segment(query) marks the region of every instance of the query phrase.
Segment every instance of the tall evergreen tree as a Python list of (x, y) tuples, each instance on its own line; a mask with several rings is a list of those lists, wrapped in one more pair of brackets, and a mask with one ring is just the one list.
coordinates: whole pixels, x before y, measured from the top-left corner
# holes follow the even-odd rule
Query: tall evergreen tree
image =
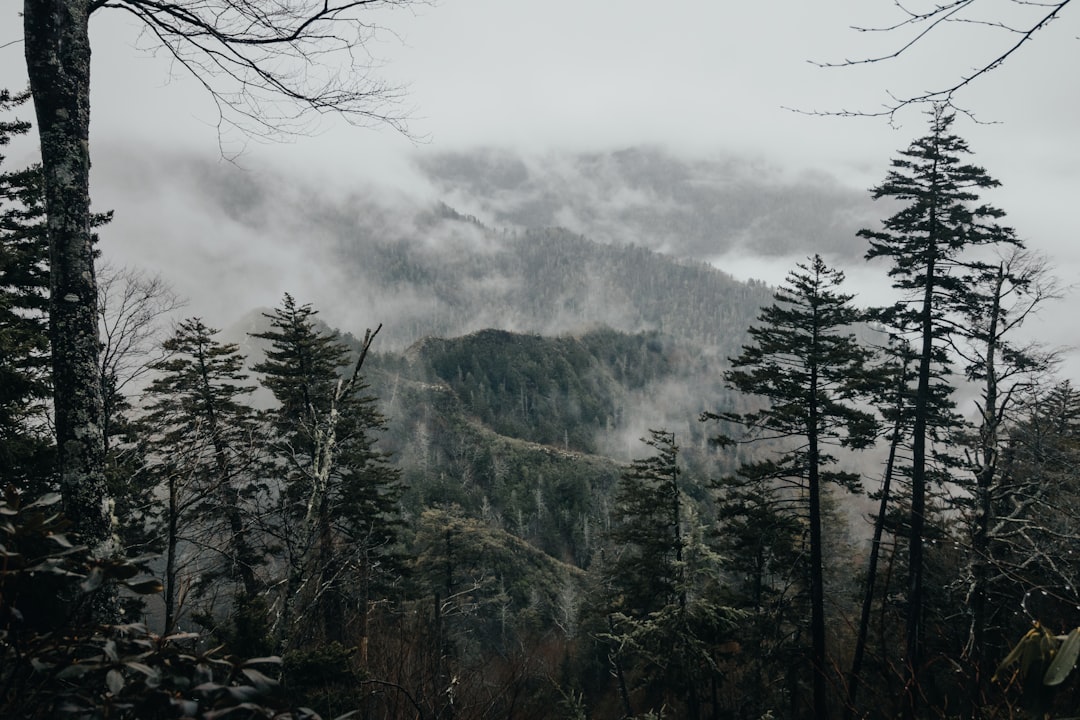
[(917, 381), (912, 430), (912, 467), (906, 633), (907, 715), (914, 715), (922, 650), (924, 547), (927, 508), (928, 450), (935, 366), (948, 366), (945, 346), (950, 329), (949, 313), (965, 303), (968, 272), (981, 266), (965, 252), (976, 247), (1008, 244), (1021, 245), (1012, 230), (997, 223), (1004, 213), (991, 205), (979, 204), (979, 192), (1000, 185), (980, 167), (963, 162), (970, 151), (965, 141), (950, 131), (955, 116), (939, 105), (932, 110), (929, 134), (916, 140), (894, 160), (884, 182), (872, 190), (873, 199), (891, 198), (904, 202), (904, 207), (883, 222), (881, 230), (862, 229), (859, 234), (870, 241), (867, 259), (885, 258), (892, 264), (888, 271), (894, 287), (906, 294), (900, 307), (914, 318), (917, 353)]
[(778, 482), (776, 465), (765, 460), (741, 465), (733, 475), (716, 480), (711, 484), (716, 493), (716, 529), (713, 540), (717, 553), (723, 558), (722, 568), (726, 576), (724, 601), (748, 615), (740, 625), (739, 641), (746, 648), (754, 648), (739, 663), (733, 675), (740, 688), (738, 716), (756, 718), (781, 702), (778, 695), (772, 692), (778, 668), (791, 668), (793, 672), (784, 672), (784, 689), (794, 705), (799, 695), (791, 684), (798, 679), (793, 669), (805, 666), (805, 648), (799, 638), (809, 612), (807, 598), (809, 574), (805, 549), (805, 526), (800, 513), (791, 508), (802, 499), (792, 496), (791, 488)]
[(714, 650), (731, 627), (736, 614), (717, 600), (719, 561), (704, 542), (701, 524), (680, 483), (679, 449), (673, 432), (652, 429), (644, 442), (656, 451), (653, 455), (635, 460), (621, 478), (615, 492), (610, 542), (611, 562), (599, 564), (607, 576), (609, 637), (617, 646), (614, 660), (625, 712), (631, 714), (630, 686), (641, 691), (650, 712), (661, 712), (665, 706), (687, 718), (699, 718), (708, 701), (705, 691), (712, 687), (713, 717), (719, 709), (715, 691), (718, 676)]
[[(32, 166), (23, 170), (0, 170), (0, 476), (34, 495), (44, 490), (44, 481), (53, 477), (54, 449), (47, 420), (48, 399), (50, 395), (48, 321), (48, 246), (43, 223), (44, 211), (39, 167)], [(0, 150), (13, 139), (28, 132), (30, 124), (17, 120), (0, 120)], [(28, 98), (0, 89), (0, 113), (8, 114)], [(0, 154), (0, 165), (6, 159)]]
[(616, 609), (629, 615), (642, 616), (678, 599), (678, 589), (683, 586), (682, 498), (679, 485), (678, 449), (672, 432), (650, 429), (650, 437), (642, 441), (655, 450), (655, 454), (645, 458), (635, 459), (628, 470), (623, 474), (615, 491), (610, 538), (613, 556), (610, 570), (613, 583), (618, 589), (618, 596), (613, 603)]
[(255, 366), (264, 386), (272, 391), (280, 406), (269, 413), (275, 436), (271, 442), (276, 471), (282, 480), (278, 531), (287, 555), (288, 575), (281, 604), (278, 637), (284, 643), (345, 636), (346, 606), (356, 607), (358, 645), (365, 661), (369, 610), (379, 588), (394, 577), (399, 566), (397, 548), (399, 473), (374, 443), (385, 422), (360, 373), (375, 333), (369, 331), (349, 372), (348, 350), (335, 334), (319, 328), (311, 305), (299, 305), (286, 293), (281, 306), (267, 315), (272, 329), (253, 336), (270, 342), (265, 361)]
[(201, 563), (198, 590), (204, 590), (222, 575), (235, 583), (242, 601), (254, 598), (260, 588), (256, 572), (261, 559), (252, 538), (252, 500), (258, 489), (254, 468), (257, 431), (254, 412), (243, 400), (255, 387), (247, 383), (243, 357), (235, 344), (223, 345), (213, 338), (217, 332), (195, 317), (181, 322), (163, 347), (170, 357), (153, 365), (158, 374), (146, 392), (151, 400), (144, 426), (150, 435), (148, 455), (152, 460), (152, 474), (162, 481), (166, 506), (162, 514), (166, 540), (165, 631), (171, 631), (177, 616), (177, 592), (181, 581), (179, 552), (183, 543), (195, 543), (205, 557), (205, 548), (216, 548), (217, 559)]
[(784, 449), (780, 458), (750, 464), (746, 476), (760, 479), (767, 477), (794, 487), (798, 499), (805, 497), (805, 518), (808, 528), (808, 582), (810, 594), (814, 717), (828, 717), (827, 684), (830, 666), (826, 650), (822, 524), (822, 484), (833, 482), (853, 490), (858, 487), (858, 474), (831, 469), (838, 458), (829, 452), (830, 445), (862, 449), (872, 444), (877, 426), (872, 416), (854, 405), (865, 389), (865, 362), (869, 355), (851, 333), (851, 326), (864, 316), (850, 304), (852, 297), (838, 291), (844, 274), (827, 267), (819, 255), (806, 264), (799, 264), (775, 294), (776, 303), (762, 310), (758, 324), (748, 331), (754, 343), (744, 347), (741, 355), (731, 360), (732, 369), (724, 374), (727, 382), (736, 389), (763, 398), (767, 404), (762, 410), (746, 413), (708, 413), (703, 417), (736, 422), (748, 431), (742, 441), (773, 440)]

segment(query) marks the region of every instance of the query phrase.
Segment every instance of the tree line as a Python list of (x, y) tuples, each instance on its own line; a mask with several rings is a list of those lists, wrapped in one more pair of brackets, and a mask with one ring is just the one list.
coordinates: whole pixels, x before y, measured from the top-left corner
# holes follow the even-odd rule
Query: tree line
[[(711, 478), (685, 465), (674, 433), (658, 428), (645, 439), (649, 452), (626, 467), (611, 497), (600, 497), (598, 539), (587, 558), (555, 558), (527, 544), (494, 514), (473, 517), (454, 504), (407, 504), (399, 471), (377, 442), (385, 421), (364, 376), (376, 329), (350, 348), (317, 320), (317, 311), (286, 294), (256, 337), (268, 349), (254, 366), (198, 317), (179, 322), (143, 366), (152, 378), (132, 403), (109, 351), (93, 370), (105, 412), (103, 475), (110, 530), (101, 538), (58, 475), (50, 395), (58, 375), (46, 323), (49, 268), (40, 173), (37, 167), (0, 174), (2, 250), (0, 457), (8, 491), (3, 502), (2, 706), (10, 716), (260, 716), (358, 713), (366, 717), (791, 717), (1002, 717), (1018, 707), (1044, 714), (1070, 698), (1056, 689), (1069, 673), (1040, 677), (1077, 617), (1070, 544), (1074, 541), (1077, 394), (1052, 376), (1054, 354), (1016, 338), (1016, 330), (1056, 289), (1044, 266), (978, 194), (997, 186), (951, 129), (953, 115), (934, 111), (929, 132), (902, 152), (873, 196), (896, 200), (901, 209), (865, 236), (869, 260), (886, 262), (899, 300), (886, 308), (856, 308), (840, 274), (817, 255), (795, 268), (760, 315), (724, 380), (749, 399), (705, 413), (721, 457), (741, 459), (735, 472)], [(857, 459), (874, 447), (883, 458), (868, 549), (850, 537), (843, 511), (870, 480)], [(974, 417), (961, 416), (953, 395), (961, 381), (978, 393)], [(1034, 620), (1038, 629), (1022, 660), (1008, 650)], [(0, 124), (3, 145), (29, 125)], [(256, 410), (255, 387), (274, 397), (271, 409)], [(150, 596), (161, 593), (161, 611), (146, 616)], [(20, 99), (4, 93), (5, 111)]]

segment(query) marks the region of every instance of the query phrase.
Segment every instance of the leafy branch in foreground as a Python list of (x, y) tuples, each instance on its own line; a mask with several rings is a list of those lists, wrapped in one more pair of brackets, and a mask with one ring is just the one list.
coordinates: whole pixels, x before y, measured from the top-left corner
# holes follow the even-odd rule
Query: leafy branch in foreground
[(278, 657), (242, 659), (219, 655), (220, 648), (200, 650), (197, 634), (155, 635), (138, 623), (101, 625), (86, 621), (85, 604), (102, 585), (116, 585), (131, 593), (150, 594), (161, 592), (161, 581), (144, 578), (141, 563), (127, 559), (97, 559), (66, 534), (70, 524), (57, 509), (61, 495), (53, 493), (26, 503), (11, 486), (0, 500), (0, 716), (7, 718), (196, 718), (210, 720), (223, 717), (316, 719), (318, 714), (306, 708), (291, 708), (287, 700), (277, 695), (278, 681), (266, 673), (280, 664)]

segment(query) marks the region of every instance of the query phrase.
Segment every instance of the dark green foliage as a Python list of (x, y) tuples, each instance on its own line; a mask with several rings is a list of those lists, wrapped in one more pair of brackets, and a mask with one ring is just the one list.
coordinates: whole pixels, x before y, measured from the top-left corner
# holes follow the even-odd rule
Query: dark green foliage
[[(221, 345), (214, 337), (217, 332), (196, 318), (182, 321), (164, 345), (168, 358), (153, 366), (159, 374), (147, 389), (147, 413), (144, 421), (148, 474), (155, 480), (152, 493), (165, 498), (150, 509), (144, 506), (142, 522), (155, 527), (163, 539), (161, 550), (166, 552), (166, 632), (171, 630), (181, 608), (174, 607), (180, 586), (188, 584), (187, 576), (197, 572), (196, 597), (201, 595), (223, 578), (249, 598), (260, 589), (256, 574), (263, 558), (252, 535), (255, 497), (262, 489), (256, 471), (261, 433), (252, 410), (242, 401), (253, 390), (243, 369), (244, 361), (236, 345)], [(194, 552), (201, 556), (197, 571), (184, 569)], [(205, 548), (213, 548), (216, 558), (208, 558)]]
[(634, 460), (631, 466), (622, 476), (613, 496), (612, 525), (609, 537), (611, 559), (608, 563), (608, 580), (613, 587), (612, 610), (636, 617), (644, 616), (680, 600), (680, 593), (685, 591), (683, 556), (686, 544), (683, 535), (684, 510), (679, 479), (678, 449), (672, 432), (652, 430), (644, 443), (655, 450), (655, 454), (646, 458)]
[(985, 272), (989, 265), (970, 251), (992, 246), (1022, 245), (1012, 230), (997, 223), (1004, 214), (1000, 209), (979, 202), (979, 192), (999, 185), (983, 168), (964, 162), (970, 151), (965, 141), (951, 132), (954, 116), (939, 105), (931, 111), (930, 133), (916, 140), (894, 160), (884, 182), (872, 190), (874, 199), (893, 198), (902, 202), (904, 207), (883, 222), (881, 230), (864, 229), (859, 234), (870, 241), (866, 259), (887, 258), (894, 287), (906, 295), (894, 311), (902, 319), (893, 325), (911, 332), (917, 355), (917, 384), (913, 414), (907, 612), (905, 651), (908, 715), (914, 714), (918, 701), (915, 689), (921, 669), (924, 610), (927, 601), (924, 590), (924, 541), (928, 511), (927, 495), (931, 482), (928, 443), (934, 406), (934, 379), (947, 374), (949, 359), (944, 349), (955, 329), (949, 315), (959, 309), (973, 307), (971, 274)]
[(500, 647), (513, 642), (515, 634), (527, 629), (559, 627), (570, 633), (575, 620), (573, 607), (583, 576), (579, 569), (545, 554), (526, 542), (504, 531), (463, 515), (460, 508), (451, 507), (446, 509), (427, 509), (419, 518), (414, 544), (416, 577), (429, 595), (437, 598), (442, 605), (441, 613), (453, 627), (446, 631), (459, 645), (458, 654), (476, 653), (490, 643)]
[(596, 330), (577, 337), (548, 338), (487, 330), (452, 340), (425, 340), (419, 350), (434, 376), (451, 387), (470, 413), (499, 434), (584, 452), (595, 452), (597, 429), (621, 425), (625, 394), (671, 375), (675, 371), (672, 347), (657, 333), (630, 335), (609, 330)]
[(591, 569), (598, 576), (607, 628), (600, 636), (609, 644), (614, 670), (629, 714), (631, 708), (661, 712), (666, 706), (686, 718), (701, 718), (702, 709), (711, 703), (713, 713), (718, 711), (716, 694), (710, 698), (706, 688), (715, 687), (719, 677), (716, 649), (728, 636), (740, 614), (718, 601), (719, 559), (707, 549), (692, 502), (682, 490), (679, 450), (672, 432), (652, 430), (645, 442), (655, 453), (634, 461), (621, 478), (613, 497), (612, 527), (607, 537), (606, 559)]
[[(760, 530), (790, 527), (790, 523), (767, 520), (785, 503), (782, 513), (806, 523), (808, 536), (800, 545), (808, 551), (805, 579), (811, 613), (811, 666), (814, 682), (814, 713), (819, 718), (827, 715), (826, 686), (831, 669), (826, 652), (822, 502), (825, 482), (855, 490), (859, 487), (858, 474), (830, 469), (838, 458), (827, 450), (831, 447), (862, 449), (872, 444), (877, 430), (875, 418), (855, 405), (868, 389), (868, 374), (864, 366), (871, 354), (856, 341), (851, 328), (865, 316), (850, 305), (852, 297), (838, 291), (844, 275), (827, 267), (818, 255), (805, 265), (800, 264), (776, 293), (776, 303), (763, 310), (758, 323), (749, 332), (754, 344), (746, 346), (724, 377), (733, 387), (766, 400), (765, 408), (747, 413), (707, 413), (703, 419), (722, 419), (744, 426), (747, 435), (738, 440), (722, 437), (721, 443), (773, 440), (784, 449), (778, 456), (744, 465), (739, 474), (724, 481), (732, 492), (719, 498), (719, 516), (728, 516), (745, 531), (749, 513), (762, 523)], [(779, 543), (775, 551), (757, 547), (751, 568), (756, 574), (766, 571), (773, 558), (789, 553), (793, 538), (788, 531), (770, 532), (769, 539)], [(762, 602), (763, 582), (760, 573), (751, 585), (755, 604)], [(729, 499), (737, 503), (734, 513), (722, 506)]]
[(241, 591), (236, 594), (226, 621), (222, 622), (213, 612), (213, 608), (206, 611), (193, 613), (192, 618), (195, 623), (211, 632), (214, 640), (224, 646), (232, 654), (242, 657), (252, 657), (268, 655), (274, 651), (270, 620), (270, 610), (263, 596), (252, 597)]
[[(61, 497), (54, 493), (26, 503), (10, 486), (0, 501), (0, 695), (0, 715), (6, 718), (51, 718), (142, 720), (146, 718), (197, 718), (206, 720), (243, 711), (245, 717), (286, 718), (317, 717), (308, 710), (288, 711), (293, 704), (274, 694), (277, 682), (262, 671), (273, 673), (278, 658), (238, 659), (219, 655), (216, 650), (198, 650), (195, 635), (157, 636), (138, 624), (110, 625), (85, 624), (80, 607), (103, 585), (119, 585), (130, 593), (149, 594), (161, 591), (160, 581), (140, 578), (142, 568), (126, 559), (96, 559), (67, 532), (69, 524), (56, 510)], [(47, 586), (53, 590), (53, 601), (45, 603), (40, 591)]]
[(1001, 184), (978, 166), (965, 163), (963, 157), (971, 153), (965, 141), (950, 131), (956, 117), (942, 108), (932, 111), (930, 134), (916, 140), (894, 160), (884, 181), (871, 191), (875, 199), (894, 198), (905, 203), (903, 208), (883, 221), (881, 230), (863, 229), (858, 234), (870, 241), (866, 259), (886, 258), (891, 264), (889, 272), (897, 289), (913, 293), (913, 300), (920, 302), (929, 286), (937, 302), (916, 312), (931, 312), (935, 318), (965, 299), (968, 277), (964, 272), (949, 272), (956, 268), (986, 268), (988, 263), (966, 258), (964, 252), (978, 246), (1005, 244), (1021, 245), (1012, 229), (997, 224), (1005, 212), (991, 205), (978, 204), (980, 191), (995, 188)]
[(346, 648), (340, 642), (334, 641), (324, 645), (308, 649), (291, 651), (282, 656), (284, 685), (285, 690), (296, 704), (308, 706), (327, 717), (336, 716), (355, 711), (361, 707), (366, 690), (362, 683), (362, 676), (353, 669), (355, 648)]
[(253, 335), (270, 343), (265, 361), (255, 366), (263, 385), (272, 391), (280, 406), (267, 414), (274, 432), (270, 442), (270, 469), (281, 483), (271, 493), (278, 505), (275, 532), (283, 548), (286, 571), (278, 633), (280, 641), (306, 642), (319, 636), (327, 640), (345, 637), (346, 607), (359, 608), (358, 638), (366, 638), (366, 618), (373, 600), (397, 580), (401, 565), (397, 540), (399, 521), (399, 471), (390, 465), (388, 455), (375, 446), (377, 435), (385, 429), (385, 421), (359, 372), (375, 335), (369, 332), (352, 369), (343, 376), (349, 353), (334, 333), (323, 333), (315, 323), (315, 311), (308, 305), (298, 306), (287, 293), (280, 307), (267, 316), (272, 329)]
[(415, 349), (417, 362), (391, 365), (392, 357), (374, 357), (372, 377), (391, 417), (385, 445), (402, 469), (405, 488), (403, 505), (418, 516), (425, 508), (457, 504), (472, 516), (520, 536), (554, 557), (585, 567), (597, 548), (598, 531), (606, 522), (605, 500), (621, 472), (620, 465), (609, 458), (565, 450), (561, 440), (551, 447), (499, 435), (478, 421), (448, 384), (431, 382), (424, 369), (427, 347), (438, 348), (442, 341), (432, 340)]
[[(0, 478), (17, 483), (31, 493), (42, 492), (46, 488), (30, 486), (51, 477), (54, 462), (53, 443), (47, 424), (46, 410), (50, 396), (48, 321), (48, 245), (44, 230), (44, 209), (39, 166), (14, 171), (0, 168)], [(0, 121), (0, 151), (14, 138), (29, 131), (30, 123), (7, 119)], [(0, 89), (0, 113), (7, 115), (29, 98), (25, 95), (15, 95)]]

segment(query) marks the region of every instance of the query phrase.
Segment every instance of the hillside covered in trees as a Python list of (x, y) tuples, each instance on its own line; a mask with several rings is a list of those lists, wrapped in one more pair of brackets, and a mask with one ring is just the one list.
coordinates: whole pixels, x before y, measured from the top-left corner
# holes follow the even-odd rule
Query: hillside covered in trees
[[(317, 206), (318, 259), (355, 288), (342, 305), (365, 299), (394, 312), (385, 325), (332, 327), (321, 308), (289, 293), (227, 333), (215, 329), (232, 318), (170, 317), (178, 304), (160, 278), (129, 271), (101, 284), (94, 315), (104, 328), (93, 380), (103, 411), (102, 507), (78, 504), (56, 461), (72, 449), (54, 438), (57, 333), (47, 330), (49, 266), (39, 168), (2, 169), (0, 203), (0, 469), (7, 484), (0, 509), (0, 715), (15, 717), (699, 718), (1046, 717), (1074, 706), (1080, 619), (1076, 561), (1080, 398), (1068, 380), (1055, 375), (1055, 353), (1018, 334), (1026, 318), (1061, 293), (1048, 266), (980, 195), (998, 182), (976, 163), (945, 108), (937, 108), (925, 133), (902, 149), (871, 194), (883, 216), (795, 265), (778, 288), (738, 281), (698, 259), (673, 258), (635, 242), (580, 234), (605, 225), (587, 202), (558, 193), (559, 184), (494, 154), (442, 159), (427, 171), (459, 193), (472, 193), (485, 221), (445, 204), (417, 209)], [(701, 259), (710, 235), (755, 225), (752, 185), (689, 226), (625, 202), (617, 223)], [(631, 178), (649, 203), (675, 187), (704, 204), (712, 186), (689, 181), (653, 153), (581, 157), (602, 196), (605, 177)], [(831, 261), (854, 246), (888, 273), (895, 298), (882, 307), (863, 307)], [(239, 222), (260, 217), (276, 198), (260, 186), (213, 187)], [(761, 222), (785, 253), (796, 239), (781, 212)], [(843, 202), (826, 186), (793, 199), (793, 207)], [(484, 176), (493, 186), (518, 188), (518, 203), (484, 199)], [(805, 231), (839, 233), (840, 212)], [(27, 132), (26, 123), (5, 123), (3, 138)], [(92, 535), (101, 509), (109, 532)]]

